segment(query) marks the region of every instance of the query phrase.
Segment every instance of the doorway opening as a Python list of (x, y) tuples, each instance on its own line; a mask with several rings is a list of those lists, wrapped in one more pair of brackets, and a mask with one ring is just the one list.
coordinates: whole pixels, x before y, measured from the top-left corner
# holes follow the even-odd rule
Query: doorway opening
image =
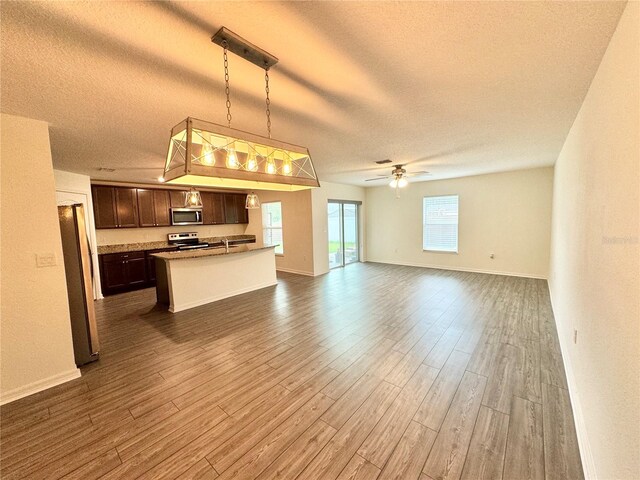
[(359, 210), (360, 202), (333, 200), (329, 200), (328, 205), (328, 219), (329, 267), (332, 268), (340, 267), (360, 261), (359, 232)]

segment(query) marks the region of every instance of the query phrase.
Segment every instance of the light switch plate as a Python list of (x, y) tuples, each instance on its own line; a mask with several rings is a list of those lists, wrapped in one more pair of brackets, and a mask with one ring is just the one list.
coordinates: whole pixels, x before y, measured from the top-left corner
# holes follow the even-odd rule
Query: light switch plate
[(40, 254), (36, 254), (36, 264), (38, 268), (51, 267), (57, 265), (56, 257), (55, 253), (44, 253)]

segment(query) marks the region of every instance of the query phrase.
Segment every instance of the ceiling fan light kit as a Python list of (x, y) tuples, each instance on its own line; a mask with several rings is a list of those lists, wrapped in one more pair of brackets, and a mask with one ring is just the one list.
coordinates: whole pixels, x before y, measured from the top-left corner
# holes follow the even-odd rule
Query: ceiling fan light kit
[(388, 185), (392, 188), (403, 188), (407, 186), (408, 185), (408, 181), (404, 178), (400, 176), (401, 177), (394, 178)]
[[(395, 189), (396, 193), (396, 198), (399, 198), (399, 189), (407, 187), (410, 184), (406, 177), (413, 177), (426, 175), (430, 175), (430, 173), (425, 171), (413, 172), (408, 173), (404, 167), (407, 165), (400, 164), (396, 164), (391, 172), (391, 175), (380, 175), (376, 178), (367, 179), (364, 181), (372, 181), (385, 180), (391, 178), (389, 185), (390, 187)], [(380, 164), (390, 163), (392, 160), (384, 160), (380, 161), (376, 161), (375, 163)]]
[[(268, 69), (276, 64), (278, 59), (248, 42), (241, 37), (223, 27), (212, 38), (213, 42), (223, 47), (226, 89), (227, 126), (188, 117), (172, 128), (163, 177), (168, 184), (260, 190), (297, 191), (320, 186), (309, 151), (304, 147), (272, 139), (271, 130)], [(227, 51), (234, 53), (265, 70), (266, 113), (268, 137), (231, 128), (231, 111)], [(257, 196), (252, 193), (255, 197), (251, 202), (247, 198), (247, 205), (255, 203)]]

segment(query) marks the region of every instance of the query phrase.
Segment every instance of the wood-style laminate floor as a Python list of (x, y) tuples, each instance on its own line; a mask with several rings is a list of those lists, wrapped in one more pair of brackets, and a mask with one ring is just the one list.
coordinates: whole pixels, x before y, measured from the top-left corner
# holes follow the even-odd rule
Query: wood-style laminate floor
[(103, 350), (100, 361), (83, 368), (81, 378), (2, 407), (1, 473), (4, 480), (31, 478), (179, 479), (366, 479), (438, 480), (443, 479), (567, 480), (583, 478), (567, 387), (546, 282), (540, 280), (367, 263), (352, 265), (317, 278), (281, 274), (279, 285), (172, 315), (155, 307), (154, 289), (124, 294), (96, 302)]

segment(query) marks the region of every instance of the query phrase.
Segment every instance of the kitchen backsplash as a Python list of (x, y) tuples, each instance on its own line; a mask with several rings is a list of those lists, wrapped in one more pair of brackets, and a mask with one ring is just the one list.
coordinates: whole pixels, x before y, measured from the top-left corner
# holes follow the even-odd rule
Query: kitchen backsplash
[(96, 238), (98, 246), (131, 243), (139, 243), (159, 241), (166, 241), (168, 233), (191, 232), (197, 232), (200, 238), (206, 237), (244, 234), (247, 229), (247, 224), (233, 225), (199, 225), (183, 226), (136, 228), (100, 229), (96, 230)]

